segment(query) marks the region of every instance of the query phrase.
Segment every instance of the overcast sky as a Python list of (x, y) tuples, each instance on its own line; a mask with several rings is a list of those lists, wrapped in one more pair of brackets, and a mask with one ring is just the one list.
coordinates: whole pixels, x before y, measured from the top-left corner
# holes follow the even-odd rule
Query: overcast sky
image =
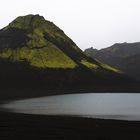
[(67, 35), (73, 39), (81, 49), (84, 49), (92, 46), (98, 49), (102, 48), (107, 47), (115, 43), (128, 42), (140, 42), (140, 0), (0, 0), (0, 28), (5, 26), (14, 19), (19, 16), (30, 14), (39, 14), (43, 16), (48, 20), (52, 21), (63, 30)]

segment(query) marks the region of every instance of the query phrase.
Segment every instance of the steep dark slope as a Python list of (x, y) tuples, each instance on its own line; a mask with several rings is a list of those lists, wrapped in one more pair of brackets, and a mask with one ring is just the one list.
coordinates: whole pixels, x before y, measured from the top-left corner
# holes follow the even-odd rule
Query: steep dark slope
[(122, 57), (126, 57), (138, 54), (140, 53), (140, 42), (132, 43), (128, 43), (124, 42), (126, 43), (117, 43), (113, 45), (110, 47), (103, 49), (99, 50), (102, 52), (107, 52), (115, 56)]
[(67, 89), (74, 90), (76, 89), (81, 90), (90, 90), (102, 92), (109, 91), (128, 91), (128, 85), (132, 84), (134, 81), (130, 79), (125, 76), (118, 70), (114, 68), (93, 59), (84, 54), (70, 38), (59, 28), (51, 22), (44, 19), (44, 17), (37, 15), (28, 15), (17, 18), (7, 26), (0, 31), (0, 89), (19, 89), (38, 89), (69, 90)]
[(133, 77), (135, 77), (135, 78), (140, 80), (140, 54), (138, 54), (136, 55), (130, 56), (122, 59), (122, 62), (120, 66), (123, 71), (124, 71), (129, 75)]
[(136, 43), (123, 43), (121, 44), (117, 43), (110, 47), (104, 49), (98, 50), (96, 50), (92, 48), (86, 49), (85, 52), (87, 55), (97, 59), (114, 67), (121, 70), (122, 71), (127, 74), (127, 75), (140, 80), (140, 66), (139, 62), (140, 58), (140, 43), (138, 42)]

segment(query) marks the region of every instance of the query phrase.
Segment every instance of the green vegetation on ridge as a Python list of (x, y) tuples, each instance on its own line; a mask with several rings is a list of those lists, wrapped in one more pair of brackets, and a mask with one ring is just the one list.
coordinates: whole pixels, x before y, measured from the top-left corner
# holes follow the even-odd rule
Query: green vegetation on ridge
[(82, 64), (91, 69), (92, 69), (96, 70), (99, 66), (93, 63), (86, 61), (88, 60), (83, 59), (82, 61), (81, 59), (81, 64)]
[[(8, 39), (10, 35), (11, 37), (11, 42), (6, 38), (5, 38), (3, 45), (0, 49), (0, 58), (4, 58), (14, 62), (25, 61), (29, 62), (30, 65), (39, 68), (44, 68), (42, 69), (51, 68), (64, 68), (62, 69), (70, 68), (72, 69), (79, 66), (83, 65), (89, 69), (96, 71), (98, 71), (98, 69), (105, 71), (119, 72), (119, 71), (109, 66), (96, 61), (97, 60), (92, 60), (82, 52), (80, 48), (78, 48), (76, 44), (59, 28), (54, 24), (51, 22), (44, 19), (44, 17), (37, 15), (28, 15), (26, 16), (18, 17), (6, 27), (2, 30), (1, 36), (4, 32), (4, 36), (8, 31)], [(19, 37), (21, 34), (21, 38), (18, 39), (18, 46), (16, 38), (13, 39), (13, 34), (15, 34), (14, 38), (15, 37), (17, 36), (17, 30)], [(12, 40), (16, 41), (11, 45), (11, 43), (14, 41)], [(23, 37), (24, 35), (25, 39), (23, 41)], [(6, 43), (8, 42), (9, 44)]]
[(26, 61), (30, 63), (30, 65), (36, 67), (45, 69), (46, 68), (72, 68), (76, 67), (77, 64), (73, 61), (60, 50), (57, 47), (50, 43), (48, 46), (40, 49), (30, 49), (26, 47), (15, 49), (14, 50), (9, 48), (0, 53), (0, 58), (3, 58), (8, 59), (15, 62), (18, 61), (16, 62), (22, 61)]

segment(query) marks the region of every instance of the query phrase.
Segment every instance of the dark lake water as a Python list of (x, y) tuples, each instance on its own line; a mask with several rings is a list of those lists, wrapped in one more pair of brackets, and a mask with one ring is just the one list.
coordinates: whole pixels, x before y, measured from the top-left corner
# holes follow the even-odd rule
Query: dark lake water
[(130, 120), (140, 120), (140, 94), (134, 94), (136, 93), (129, 94), (123, 93), (125, 94), (115, 93), (116, 94), (106, 93), (101, 94), (97, 93), (98, 94), (93, 93), (95, 94), (74, 94), (66, 95), (50, 96), (46, 97), (29, 99), (23, 100), (14, 101), (7, 104), (4, 104), (2, 107), (11, 111), (16, 112), (29, 114), (33, 114), (54, 115), (74, 115), (83, 117), (100, 118), (109, 119)]

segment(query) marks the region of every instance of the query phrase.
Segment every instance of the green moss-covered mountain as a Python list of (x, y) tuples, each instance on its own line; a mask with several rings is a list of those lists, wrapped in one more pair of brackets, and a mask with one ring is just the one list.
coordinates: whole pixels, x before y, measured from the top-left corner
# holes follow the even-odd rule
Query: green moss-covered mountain
[[(109, 85), (115, 86), (122, 83), (132, 81), (128, 78), (127, 78), (118, 70), (91, 58), (84, 54), (72, 40), (59, 28), (53, 23), (44, 19), (44, 17), (37, 15), (29, 15), (23, 16), (17, 18), (4, 28), (0, 30), (0, 81), (1, 87), (8, 87), (15, 88), (19, 87), (26, 88), (39, 88), (41, 87), (50, 89), (65, 88), (85, 88), (89, 89), (90, 88), (95, 89), (101, 91), (105, 89), (106, 85), (111, 88)], [(103, 87), (102, 89), (99, 87)]]
[(37, 15), (28, 15), (26, 16), (16, 18), (12, 23), (11, 23), (6, 27), (0, 31), (0, 58), (11, 60), (12, 62), (16, 62), (27, 61), (31, 66), (43, 69), (52, 68), (68, 68), (72, 69), (82, 65), (88, 68), (90, 68), (94, 70), (99, 69), (105, 69), (110, 71), (119, 72), (117, 69), (114, 69), (110, 67), (107, 67), (87, 57), (68, 36), (66, 36), (64, 32), (51, 22), (48, 21), (44, 19), (44, 17)]

